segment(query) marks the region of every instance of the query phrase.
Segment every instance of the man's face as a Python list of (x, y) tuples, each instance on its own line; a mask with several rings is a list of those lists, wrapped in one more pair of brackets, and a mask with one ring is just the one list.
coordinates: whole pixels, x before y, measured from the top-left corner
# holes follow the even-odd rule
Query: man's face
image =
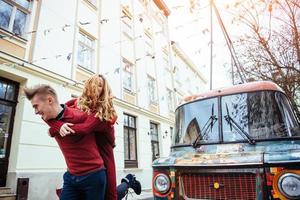
[(32, 105), (35, 111), (35, 114), (39, 115), (46, 121), (50, 119), (55, 118), (55, 116), (53, 116), (53, 98), (49, 95), (43, 96), (39, 95), (35, 95), (31, 100)]

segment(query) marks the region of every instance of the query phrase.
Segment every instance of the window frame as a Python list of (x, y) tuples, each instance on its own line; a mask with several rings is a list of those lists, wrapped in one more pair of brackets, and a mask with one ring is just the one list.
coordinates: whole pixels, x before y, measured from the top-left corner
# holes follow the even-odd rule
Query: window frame
[[(29, 16), (31, 13), (32, 0), (28, 0), (29, 6), (28, 4), (28, 8), (26, 8), (16, 2), (16, 0), (0, 0), (3, 2), (11, 6), (12, 8), (12, 9), (9, 21), (8, 26), (7, 28), (3, 27), (0, 27), (0, 29), (2, 29), (11, 33), (15, 36), (20, 37), (24, 39), (26, 38), (26, 31), (28, 26)], [(14, 26), (17, 13), (17, 9), (18, 10), (25, 14), (26, 18), (25, 19), (24, 29), (22, 34), (18, 34), (14, 32)]]
[(130, 41), (133, 41), (134, 37), (133, 21), (133, 17), (129, 10), (124, 6), (122, 9), (121, 24), (121, 30), (126, 37), (129, 38)]
[[(19, 90), (20, 84), (17, 82), (1, 77), (0, 76), (0, 80), (1, 84), (5, 83), (7, 84), (5, 89), (3, 88), (1, 89), (6, 90), (4, 93), (4, 99), (2, 96), (0, 99), (0, 104), (6, 106), (8, 106), (12, 108), (12, 112), (11, 113), (7, 132), (8, 136), (6, 138), (5, 152), (5, 156), (1, 156), (0, 159), (0, 172), (4, 172), (0, 177), (0, 184), (1, 186), (5, 186), (6, 178), (6, 174), (8, 169), (10, 153), (11, 151), (11, 143), (14, 132), (13, 130), (14, 126), (14, 120), (16, 112), (16, 107), (18, 102)], [(13, 98), (7, 98), (7, 93), (8, 85), (14, 85)]]
[[(160, 157), (160, 150), (159, 133), (158, 128), (159, 124), (152, 122), (150, 122), (150, 127), (151, 143), (152, 157), (152, 161), (153, 161), (159, 157)], [(157, 145), (158, 155), (154, 155), (154, 146)], [(155, 131), (156, 131), (157, 140), (154, 140), (152, 136)], [(152, 127), (153, 125), (155, 128), (154, 132), (151, 130), (153, 130)]]
[(153, 37), (150, 31), (151, 30), (150, 28), (146, 28), (145, 30), (144, 28), (144, 37), (145, 49), (146, 55), (149, 54), (149, 55), (153, 55), (154, 50)]
[[(136, 117), (132, 115), (125, 113), (123, 113), (124, 121), (123, 129), (124, 145), (124, 168), (138, 168), (138, 162), (137, 145), (137, 138)], [(130, 153), (131, 149), (130, 148), (131, 144), (130, 141), (130, 137), (126, 137), (128, 138), (127, 143), (128, 144), (127, 148), (128, 152), (126, 152), (125, 145), (125, 137), (126, 131), (128, 136), (130, 131), (134, 131), (133, 132), (135, 135), (135, 147), (134, 152), (135, 150), (136, 159), (130, 159)], [(135, 125), (131, 126), (129, 124), (125, 124), (125, 117), (129, 123), (129, 118), (133, 118), (132, 119)], [(126, 153), (127, 154), (129, 158), (127, 161), (125, 158)]]
[[(128, 91), (133, 92), (134, 90), (134, 64), (127, 60), (128, 59), (123, 58), (122, 61), (122, 65), (123, 75), (122, 79), (123, 79), (122, 83), (123, 89), (124, 89)], [(129, 80), (130, 78), (130, 84), (125, 81)], [(127, 75), (129, 76), (126, 76)]]
[[(95, 49), (96, 42), (95, 38), (94, 38), (82, 31), (79, 31), (79, 35), (77, 43), (78, 46), (77, 51), (77, 65), (85, 69), (86, 70), (93, 72), (93, 73), (96, 72), (95, 61), (96, 47)], [(88, 49), (88, 51), (83, 51), (83, 63), (80, 63), (79, 60), (79, 46), (83, 47), (83, 50)], [(90, 67), (87, 65), (85, 55), (86, 52), (90, 52), (91, 53), (90, 57), (91, 55)], [(86, 42), (86, 40), (89, 40), (91, 43), (91, 45), (88, 45)], [(85, 41), (81, 41), (81, 38), (84, 38)]]
[[(148, 78), (147, 83), (148, 81), (147, 87), (149, 102), (151, 104), (157, 104), (158, 102), (157, 94), (156, 79), (149, 75), (147, 75), (147, 80)], [(149, 84), (152, 83), (154, 84)], [(152, 86), (154, 87), (151, 87)]]

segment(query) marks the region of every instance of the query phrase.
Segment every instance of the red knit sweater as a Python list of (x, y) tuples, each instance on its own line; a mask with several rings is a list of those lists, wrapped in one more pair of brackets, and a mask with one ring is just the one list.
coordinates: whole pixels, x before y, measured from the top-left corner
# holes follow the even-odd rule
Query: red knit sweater
[[(104, 168), (102, 157), (100, 155), (95, 139), (95, 135), (91, 134), (77, 135), (62, 137), (58, 134), (52, 136), (54, 136), (65, 158), (68, 170), (71, 174), (76, 175), (82, 175)], [(86, 114), (76, 109), (66, 107), (64, 111), (62, 119), (59, 121), (54, 120), (50, 120), (46, 122), (53, 130), (59, 130), (60, 127), (58, 123), (63, 123), (67, 122), (72, 123), (77, 123), (91, 120), (94, 117), (90, 117)], [(80, 132), (80, 129), (76, 130)]]

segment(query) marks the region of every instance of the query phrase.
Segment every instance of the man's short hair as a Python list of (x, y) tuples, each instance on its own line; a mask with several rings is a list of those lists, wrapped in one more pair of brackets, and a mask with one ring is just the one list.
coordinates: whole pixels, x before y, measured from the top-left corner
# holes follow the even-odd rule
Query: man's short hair
[(24, 92), (27, 99), (30, 100), (36, 95), (49, 95), (53, 96), (56, 101), (57, 101), (57, 95), (55, 90), (49, 85), (43, 84), (38, 84), (40, 85), (36, 85), (30, 88), (24, 88)]

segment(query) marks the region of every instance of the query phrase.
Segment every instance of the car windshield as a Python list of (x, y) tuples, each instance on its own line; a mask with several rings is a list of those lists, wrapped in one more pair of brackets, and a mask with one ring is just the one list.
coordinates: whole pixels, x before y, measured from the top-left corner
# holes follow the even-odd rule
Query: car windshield
[[(216, 123), (206, 131), (205, 135), (199, 137), (198, 144), (216, 143), (221, 142), (221, 137), (224, 142), (245, 141), (266, 139), (283, 138), (296, 136), (300, 136), (300, 132), (299, 125), (291, 109), (290, 104), (285, 95), (280, 92), (272, 91), (262, 91), (258, 92), (244, 93), (225, 96), (220, 97), (221, 107), (221, 119), (217, 119)], [(172, 143), (173, 145), (188, 144), (193, 144), (199, 134), (203, 134), (202, 131), (207, 121), (211, 118), (212, 114), (218, 117), (218, 98), (212, 98), (193, 102), (183, 105), (176, 110), (176, 127)], [(221, 124), (222, 134), (219, 134), (218, 124)], [(233, 127), (235, 122), (240, 128)], [(212, 107), (214, 107), (214, 113), (212, 113)]]
[[(218, 103), (217, 98), (213, 98), (205, 100), (199, 101), (187, 104), (177, 109), (176, 114), (176, 126), (174, 135), (173, 140), (173, 145), (178, 144), (192, 144), (196, 142), (200, 144), (203, 143), (210, 143), (219, 141), (219, 134), (218, 127), (217, 123), (213, 122), (217, 119), (213, 119), (214, 116), (218, 116)], [(200, 141), (196, 141), (198, 137)]]

